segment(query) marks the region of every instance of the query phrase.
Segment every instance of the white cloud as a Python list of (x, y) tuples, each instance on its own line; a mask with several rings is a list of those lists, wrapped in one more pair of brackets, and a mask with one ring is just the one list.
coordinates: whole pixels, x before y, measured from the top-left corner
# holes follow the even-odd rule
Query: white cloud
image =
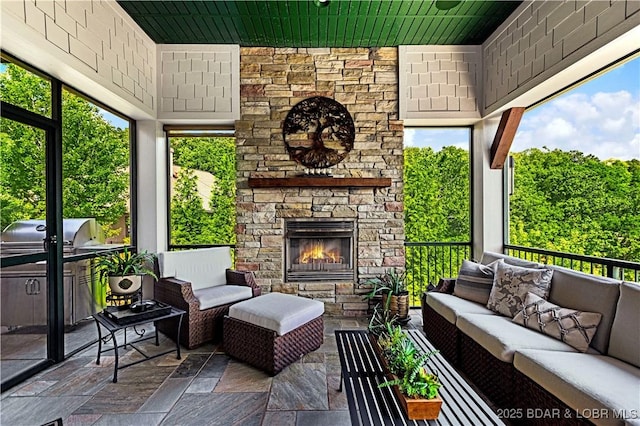
[(632, 97), (630, 93), (626, 91), (619, 91), (617, 92), (611, 92), (607, 93), (603, 92), (599, 92), (593, 95), (591, 99), (594, 106), (600, 111), (605, 114), (615, 114), (616, 111), (619, 111), (621, 106), (629, 105), (632, 101)]
[(597, 92), (590, 96), (585, 93), (576, 93), (568, 94), (548, 102), (535, 109), (525, 113), (514, 141), (513, 151), (521, 151), (528, 148), (545, 146), (550, 149), (577, 150), (587, 154), (592, 154), (602, 159), (616, 158), (623, 159), (640, 158), (640, 143), (637, 138), (640, 131), (640, 96), (634, 98), (629, 91), (622, 90), (615, 92)]
[(543, 135), (548, 139), (554, 140), (557, 139), (562, 139), (572, 137), (576, 134), (577, 130), (570, 122), (562, 118), (553, 118), (547, 125), (542, 128)]
[(404, 133), (403, 139), (404, 143), (404, 146), (409, 147), (411, 147), (415, 145), (415, 130), (413, 129), (409, 129), (405, 128)]
[(619, 118), (615, 119), (608, 118), (604, 120), (601, 127), (605, 131), (612, 133), (622, 131), (627, 120), (623, 117)]

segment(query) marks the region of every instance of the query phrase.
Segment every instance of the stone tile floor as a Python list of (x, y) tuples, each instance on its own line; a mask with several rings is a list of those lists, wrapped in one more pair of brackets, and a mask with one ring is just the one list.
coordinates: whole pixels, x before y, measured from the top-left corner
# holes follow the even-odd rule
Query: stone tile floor
[[(319, 425), (350, 425), (346, 394), (337, 391), (340, 380), (340, 368), (334, 332), (337, 329), (361, 329), (367, 326), (366, 318), (347, 318), (325, 317), (325, 340), (322, 346), (273, 377), (226, 356), (221, 345), (208, 344), (193, 350), (182, 350), (182, 360), (176, 360), (175, 353), (119, 370), (117, 383), (112, 383), (114, 357), (109, 353), (102, 355), (100, 366), (95, 363), (97, 344), (5, 392), (0, 396), (0, 424), (16, 426), (37, 426), (61, 417), (65, 426), (79, 425), (134, 425), (138, 426), (155, 425), (275, 425), (279, 426), (298, 425), (310, 426)], [(151, 340), (140, 345), (149, 353), (160, 352), (175, 344), (167, 338), (161, 338), (160, 347), (155, 347)], [(408, 327), (421, 328), (423, 319), (419, 310), (412, 310)], [(141, 356), (134, 350), (128, 349), (125, 354), (120, 350), (122, 363), (137, 359)]]

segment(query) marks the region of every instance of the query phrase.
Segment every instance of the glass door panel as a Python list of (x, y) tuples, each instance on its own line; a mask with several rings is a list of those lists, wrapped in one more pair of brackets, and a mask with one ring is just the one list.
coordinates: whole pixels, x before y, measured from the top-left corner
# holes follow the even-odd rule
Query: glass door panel
[(92, 259), (75, 260), (74, 256), (80, 256), (129, 244), (131, 240), (130, 231), (130, 204), (131, 198), (129, 121), (119, 117), (81, 96), (65, 88), (62, 92), (62, 175), (63, 219), (64, 237), (63, 256), (65, 328), (65, 357), (97, 340), (96, 326), (90, 316), (105, 307), (104, 286), (97, 280)]
[(46, 262), (42, 261), (2, 268), (0, 272), (0, 287), (2, 306), (0, 313), (1, 320), (0, 335), (1, 354), (0, 373), (4, 381), (41, 361), (47, 359), (47, 289)]
[[(48, 294), (50, 290), (48, 278), (48, 248), (44, 242), (48, 236), (46, 216), (47, 210), (46, 153), (47, 133), (40, 128), (2, 117), (0, 123), (0, 250), (1, 263), (0, 270), (0, 348), (0, 375), (4, 384), (13, 380), (49, 358), (47, 351), (49, 335), (48, 318)], [(11, 80), (2, 75), (2, 100), (14, 104), (23, 105), (15, 100), (11, 88)], [(48, 83), (28, 74), (24, 83), (31, 83), (41, 91), (50, 90)], [(44, 102), (32, 111), (45, 114), (49, 111)]]

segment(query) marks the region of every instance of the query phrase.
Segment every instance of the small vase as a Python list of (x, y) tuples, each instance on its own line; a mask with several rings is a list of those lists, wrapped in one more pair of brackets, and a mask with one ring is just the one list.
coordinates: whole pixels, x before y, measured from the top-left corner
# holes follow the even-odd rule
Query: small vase
[(143, 275), (127, 275), (125, 276), (112, 276), (108, 277), (109, 286), (112, 294), (121, 295), (125, 295), (132, 294), (136, 292), (141, 288)]

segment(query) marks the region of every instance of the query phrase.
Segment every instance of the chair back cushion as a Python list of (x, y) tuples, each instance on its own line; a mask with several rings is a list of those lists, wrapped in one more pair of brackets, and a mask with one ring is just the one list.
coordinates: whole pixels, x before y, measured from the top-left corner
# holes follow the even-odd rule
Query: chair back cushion
[(226, 269), (231, 268), (232, 264), (230, 249), (229, 247), (216, 247), (211, 248), (181, 251), (166, 252), (158, 254), (158, 260), (161, 278), (174, 277), (186, 281), (191, 282), (193, 290), (226, 284)]

